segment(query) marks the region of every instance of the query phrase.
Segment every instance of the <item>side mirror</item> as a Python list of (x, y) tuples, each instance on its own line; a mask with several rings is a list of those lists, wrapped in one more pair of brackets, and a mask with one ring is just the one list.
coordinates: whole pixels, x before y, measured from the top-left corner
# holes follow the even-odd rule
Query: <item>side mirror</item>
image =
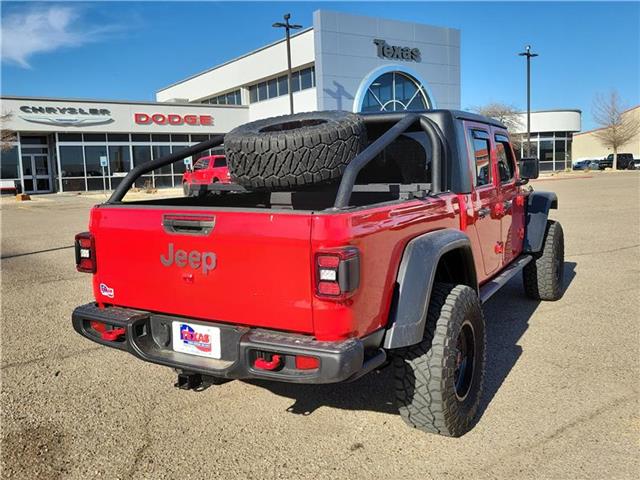
[(539, 159), (531, 157), (533, 158), (522, 158), (519, 163), (519, 167), (520, 177), (527, 180), (532, 179), (537, 179), (539, 176)]

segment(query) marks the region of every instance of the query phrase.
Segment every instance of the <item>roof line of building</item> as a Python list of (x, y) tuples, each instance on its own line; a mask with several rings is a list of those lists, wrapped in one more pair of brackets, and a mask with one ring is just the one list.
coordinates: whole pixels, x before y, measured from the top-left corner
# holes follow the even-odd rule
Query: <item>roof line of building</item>
[[(549, 109), (547, 110), (532, 110), (531, 113), (543, 113), (562, 112), (574, 112), (582, 114), (582, 110), (578, 109)], [(522, 114), (526, 115), (526, 111), (518, 113)]]
[[(281, 39), (234, 58), (215, 66), (195, 74), (157, 90), (156, 93), (158, 93), (190, 80), (202, 75), (223, 67), (239, 60), (286, 41), (286, 39)], [(309, 27), (291, 35), (292, 39), (313, 30), (313, 27)]]
[[(585, 131), (575, 134), (573, 135), (575, 136), (587, 134), (602, 130), (604, 130), (608, 127), (601, 127), (597, 128)], [(634, 110), (640, 108), (640, 105), (636, 105), (636, 106), (627, 109), (620, 113), (624, 114)]]
[(153, 105), (170, 106), (193, 107), (205, 107), (244, 108), (248, 108), (248, 105), (222, 105), (206, 104), (183, 102), (169, 102), (147, 101), (135, 101), (113, 100), (90, 99), (76, 98), (61, 98), (43, 97), (21, 96), (1, 95), (0, 99), (14, 100), (35, 101), (71, 102), (84, 103), (116, 104), (127, 105)]

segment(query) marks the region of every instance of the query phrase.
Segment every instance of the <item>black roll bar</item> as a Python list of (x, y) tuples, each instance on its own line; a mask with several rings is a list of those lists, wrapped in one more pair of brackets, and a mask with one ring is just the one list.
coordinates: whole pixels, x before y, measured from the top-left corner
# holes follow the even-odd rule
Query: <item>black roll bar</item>
[(400, 118), (394, 125), (353, 159), (346, 168), (342, 177), (334, 204), (334, 209), (342, 209), (348, 207), (356, 178), (361, 169), (374, 159), (379, 153), (418, 121), (423, 131), (428, 135), (432, 148), (432, 190), (435, 194), (441, 191), (441, 168), (443, 157), (444, 144), (432, 120), (418, 113), (409, 113), (398, 115), (368, 115), (364, 117), (365, 123), (386, 123)]
[(137, 179), (142, 175), (158, 168), (175, 162), (220, 145), (224, 142), (224, 135), (217, 135), (206, 141), (199, 143), (188, 148), (171, 154), (145, 163), (135, 167), (127, 174), (106, 203), (111, 204), (120, 202)]

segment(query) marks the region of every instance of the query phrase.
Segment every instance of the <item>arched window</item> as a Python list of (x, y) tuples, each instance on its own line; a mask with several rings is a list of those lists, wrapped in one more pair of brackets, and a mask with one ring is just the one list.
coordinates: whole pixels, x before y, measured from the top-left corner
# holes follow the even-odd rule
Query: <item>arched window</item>
[(369, 85), (364, 96), (361, 107), (362, 112), (417, 110), (425, 110), (431, 108), (431, 103), (423, 85), (412, 76), (405, 72), (393, 71), (382, 74), (378, 77)]

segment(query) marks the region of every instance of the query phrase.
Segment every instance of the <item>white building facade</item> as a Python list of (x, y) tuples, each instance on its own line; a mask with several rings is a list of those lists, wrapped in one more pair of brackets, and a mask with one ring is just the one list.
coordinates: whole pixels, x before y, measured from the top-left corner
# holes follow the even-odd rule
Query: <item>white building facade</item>
[(530, 136), (531, 142), (529, 151), (527, 145), (527, 113), (521, 113), (518, 120), (519, 126), (512, 134), (512, 138), (516, 138), (520, 147), (520, 153), (522, 157), (531, 156), (540, 159), (540, 171), (560, 171), (572, 166), (572, 156), (573, 135), (581, 130), (581, 110), (546, 110), (542, 111), (532, 111), (530, 119)]
[[(314, 13), (312, 27), (291, 37), (292, 85), (295, 112), (319, 110), (378, 111), (419, 110), (427, 108), (460, 108), (460, 30), (319, 10)], [(249, 121), (289, 113), (286, 41), (280, 41), (159, 90), (155, 97), (160, 102), (172, 101), (248, 105)]]

